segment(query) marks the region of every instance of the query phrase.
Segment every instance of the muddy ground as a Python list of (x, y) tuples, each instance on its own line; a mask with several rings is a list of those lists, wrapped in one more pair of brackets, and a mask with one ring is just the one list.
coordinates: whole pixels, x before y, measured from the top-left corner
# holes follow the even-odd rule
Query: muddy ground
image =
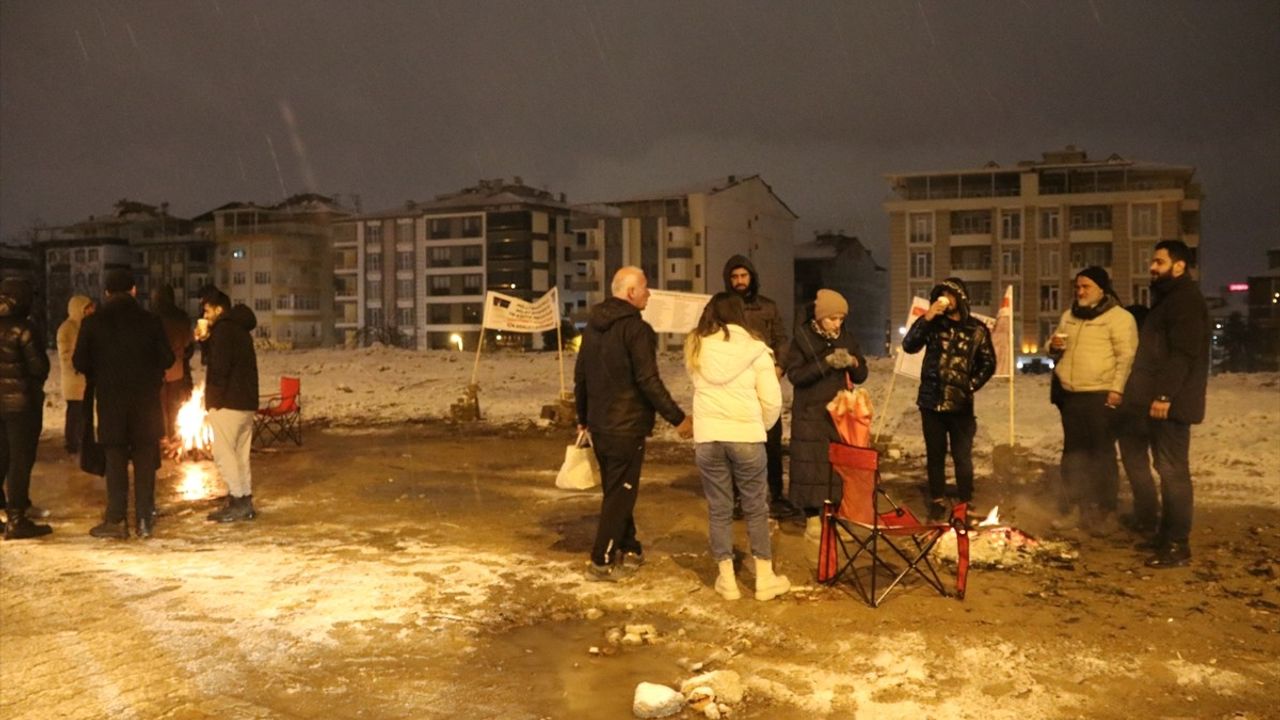
[[(586, 583), (581, 574), (594, 529), (599, 492), (573, 493), (553, 489), (566, 436), (535, 429), (487, 429), (407, 424), (390, 429), (309, 432), (305, 447), (254, 454), (256, 522), (221, 526), (204, 521), (218, 491), (210, 464), (162, 468), (158, 533), (152, 541), (99, 541), (86, 535), (103, 508), (101, 480), (78, 472), (51, 438), (42, 447), (32, 495), (52, 510), (55, 534), (42, 540), (0, 543), (0, 715), (9, 720), (45, 718), (626, 718), (640, 680), (679, 686), (697, 664), (740, 672), (748, 692), (733, 718), (1253, 718), (1276, 717), (1275, 689), (1280, 681), (1280, 513), (1272, 509), (1221, 505), (1206, 497), (1198, 504), (1192, 568), (1148, 572), (1128, 536), (1054, 535), (1038, 505), (1039, 486), (979, 484), (979, 503), (1003, 505), (1005, 518), (1035, 536), (1063, 541), (1077, 558), (1050, 562), (1044, 558), (973, 570), (966, 600), (943, 598), (916, 581), (873, 611), (844, 588), (817, 587), (811, 580), (817, 548), (786, 522), (774, 534), (778, 570), (791, 577), (797, 591), (775, 602), (723, 601), (710, 589), (715, 573), (706, 552), (705, 510), (689, 445), (653, 444), (646, 466), (636, 518), (649, 560), (637, 577), (618, 585)], [(608, 630), (630, 623), (652, 623), (659, 635), (654, 645), (614, 647), (604, 641)], [(912, 497), (918, 460), (887, 467), (902, 496)]]

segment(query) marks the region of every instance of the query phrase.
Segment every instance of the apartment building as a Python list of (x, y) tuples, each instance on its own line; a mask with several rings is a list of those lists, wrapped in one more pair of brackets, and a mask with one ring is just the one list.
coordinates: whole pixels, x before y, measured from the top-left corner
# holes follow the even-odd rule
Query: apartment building
[[(723, 267), (733, 255), (749, 256), (761, 277), (761, 293), (777, 301), (784, 318), (792, 317), (794, 310), (793, 234), (797, 216), (759, 176), (729, 176), (683, 188), (575, 207), (571, 224), (574, 238), (559, 251), (563, 263), (559, 278), (565, 314), (578, 324), (584, 323), (590, 307), (608, 297), (611, 278), (618, 268), (629, 264), (643, 268), (653, 289), (711, 294), (724, 289)], [(684, 338), (668, 337), (664, 342), (669, 347), (679, 346)]]
[(850, 308), (845, 327), (856, 337), (862, 351), (867, 355), (883, 355), (887, 353), (887, 331), (889, 327), (888, 300), (888, 270), (877, 263), (870, 252), (858, 238), (838, 233), (825, 232), (815, 235), (814, 240), (795, 246), (795, 310), (792, 327), (807, 320), (817, 291), (822, 288), (835, 290), (845, 296)]
[(329, 226), (350, 214), (330, 197), (310, 193), (293, 196), (278, 204), (267, 206), (246, 202), (231, 202), (196, 218), (199, 228), (207, 231), (216, 244), (216, 284), (235, 302), (252, 308), (257, 318), (256, 337), (281, 347), (314, 347), (333, 343), (334, 316), (334, 255)]
[[(503, 179), (482, 180), (473, 186), (394, 209), (350, 217), (334, 225), (332, 237), (336, 260), (334, 272), (339, 337), (346, 344), (365, 344), (375, 341), (422, 349), (474, 349), (481, 335), (485, 292), (492, 290), (529, 301), (545, 294), (554, 283), (556, 263), (554, 248), (567, 244), (570, 235), (569, 210), (563, 196), (525, 185), (519, 176), (509, 182)], [(491, 340), (502, 346), (541, 348), (541, 336), (492, 334)]]
[(66, 316), (67, 300), (74, 294), (82, 294), (101, 301), (105, 273), (114, 269), (129, 269), (134, 276), (140, 303), (148, 307), (150, 290), (163, 283), (173, 287), (176, 302), (190, 313), (198, 312), (198, 290), (211, 279), (212, 240), (190, 220), (169, 215), (167, 202), (156, 206), (127, 200), (117, 202), (113, 213), (69, 225), (36, 229), (33, 242), (42, 262), (46, 320), (50, 327), (57, 327)]
[(1062, 150), (1042, 153), (1042, 159), (1004, 168), (992, 162), (975, 169), (894, 174), (886, 176), (894, 196), (883, 204), (890, 217), (890, 317), (893, 323), (904, 322), (912, 296), (927, 297), (930, 288), (943, 277), (956, 276), (967, 282), (975, 311), (994, 315), (1007, 284), (1014, 286), (1015, 343), (1025, 354), (1039, 353), (1061, 314), (1073, 301), (1073, 277), (1085, 265), (1106, 267), (1123, 302), (1149, 304), (1149, 259), (1154, 245), (1164, 239), (1181, 239), (1198, 254), (1202, 192), (1191, 167), (1139, 162), (1113, 155), (1104, 160), (1089, 160), (1084, 150), (1069, 146)]

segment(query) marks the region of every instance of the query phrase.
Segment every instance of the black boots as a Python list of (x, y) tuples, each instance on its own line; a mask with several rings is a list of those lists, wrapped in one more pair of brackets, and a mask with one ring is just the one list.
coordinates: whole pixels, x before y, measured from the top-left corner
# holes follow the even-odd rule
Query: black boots
[(138, 518), (135, 527), (137, 537), (141, 539), (150, 539), (154, 533), (155, 513), (150, 513), (145, 516)]
[(229, 495), (227, 503), (224, 507), (209, 514), (206, 519), (216, 522), (223, 523), (254, 519), (256, 515), (252, 503), (252, 495), (238, 497)]
[(7, 513), (7, 521), (4, 527), (4, 540), (17, 540), (35, 538), (50, 534), (53, 530), (49, 525), (37, 524), (27, 518), (25, 511), (18, 510)]
[(126, 520), (122, 518), (119, 522), (114, 522), (104, 519), (104, 521), (90, 530), (89, 533), (94, 537), (105, 539), (128, 539), (129, 533)]
[(1169, 542), (1157, 550), (1155, 554), (1145, 562), (1147, 567), (1163, 569), (1189, 566), (1191, 555), (1188, 542)]

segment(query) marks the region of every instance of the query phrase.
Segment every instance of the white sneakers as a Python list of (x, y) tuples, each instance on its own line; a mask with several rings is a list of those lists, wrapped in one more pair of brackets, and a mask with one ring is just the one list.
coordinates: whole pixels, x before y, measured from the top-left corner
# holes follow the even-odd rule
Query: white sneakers
[(787, 577), (783, 575), (775, 575), (773, 569), (771, 560), (755, 558), (756, 576), (756, 587), (755, 598), (760, 601), (768, 601), (789, 591), (791, 586)]
[(719, 562), (719, 574), (714, 585), (714, 589), (720, 596), (726, 600), (735, 600), (740, 599), (741, 594), (737, 584), (733, 564), (733, 560), (730, 558)]

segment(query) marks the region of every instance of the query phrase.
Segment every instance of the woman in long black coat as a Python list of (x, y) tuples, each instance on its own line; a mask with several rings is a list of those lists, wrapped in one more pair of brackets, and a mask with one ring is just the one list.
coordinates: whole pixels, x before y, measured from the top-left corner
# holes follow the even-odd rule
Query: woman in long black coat
[(839, 293), (824, 289), (818, 291), (814, 306), (814, 318), (797, 328), (788, 354), (787, 377), (794, 387), (791, 422), (789, 500), (806, 513), (806, 536), (817, 539), (820, 529), (819, 511), (825, 499), (840, 503), (842, 487), (838, 479), (833, 480), (828, 454), (828, 443), (841, 441), (825, 406), (849, 383), (863, 383), (869, 375), (866, 362), (854, 337), (842, 327), (848, 312), (848, 304)]

